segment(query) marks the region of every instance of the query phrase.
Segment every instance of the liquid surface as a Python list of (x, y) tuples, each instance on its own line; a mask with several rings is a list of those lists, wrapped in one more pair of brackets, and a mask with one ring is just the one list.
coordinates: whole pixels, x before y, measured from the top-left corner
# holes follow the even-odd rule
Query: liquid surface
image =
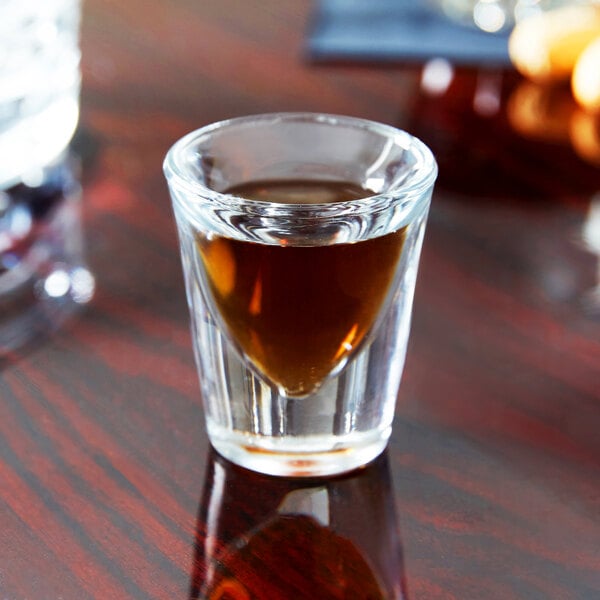
[[(290, 396), (303, 396), (315, 391), (328, 375), (358, 347), (373, 325), (390, 289), (405, 239), (405, 229), (379, 237), (355, 243), (308, 247), (279, 246), (238, 241), (222, 237), (207, 238), (197, 233), (196, 242), (205, 271), (213, 303), (230, 335), (258, 370)], [(281, 182), (259, 182), (236, 187), (227, 191), (242, 197), (288, 203), (301, 202), (336, 202), (362, 198), (368, 195), (364, 189), (348, 183), (287, 181)]]
[(248, 183), (229, 188), (226, 193), (248, 199), (269, 202), (275, 202), (287, 204), (309, 204), (334, 203), (365, 198), (375, 194), (372, 191), (348, 182), (309, 180), (293, 180), (271, 181), (266, 180)]

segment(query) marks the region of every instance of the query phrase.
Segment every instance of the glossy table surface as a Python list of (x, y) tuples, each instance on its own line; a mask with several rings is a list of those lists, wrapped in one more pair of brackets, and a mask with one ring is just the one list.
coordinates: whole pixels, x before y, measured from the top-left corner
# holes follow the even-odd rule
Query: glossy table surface
[[(97, 287), (93, 301), (54, 334), (12, 354), (0, 364), (0, 599), (7, 600), (161, 599), (232, 598), (590, 599), (600, 597), (600, 123), (577, 110), (566, 90), (534, 90), (510, 70), (458, 68), (446, 90), (423, 86), (423, 65), (315, 65), (306, 60), (304, 42), (312, 4), (290, 0), (259, 2), (164, 0), (154, 2), (86, 0), (82, 26), (83, 76), (80, 126), (73, 147), (82, 164), (82, 203), (86, 253)], [(177, 240), (161, 164), (168, 147), (186, 131), (225, 117), (284, 110), (303, 110), (355, 115), (403, 127), (422, 138), (434, 151), (441, 166), (422, 255), (409, 350), (392, 438), (386, 454), (363, 470), (331, 480), (288, 480), (256, 475), (225, 462), (209, 450), (193, 359)]]

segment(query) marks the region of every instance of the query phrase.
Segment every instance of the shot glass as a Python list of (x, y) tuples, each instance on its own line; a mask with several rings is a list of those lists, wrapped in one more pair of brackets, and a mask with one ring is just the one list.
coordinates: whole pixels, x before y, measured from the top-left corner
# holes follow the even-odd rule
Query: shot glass
[(238, 465), (267, 474), (291, 476), (329, 475), (348, 471), (369, 462), (382, 452), (389, 438), (405, 358), (418, 262), (437, 167), (431, 151), (415, 137), (392, 127), (357, 118), (311, 113), (279, 113), (238, 118), (206, 126), (183, 137), (169, 150), (164, 165), (178, 230), (194, 347), (209, 438), (217, 452)]

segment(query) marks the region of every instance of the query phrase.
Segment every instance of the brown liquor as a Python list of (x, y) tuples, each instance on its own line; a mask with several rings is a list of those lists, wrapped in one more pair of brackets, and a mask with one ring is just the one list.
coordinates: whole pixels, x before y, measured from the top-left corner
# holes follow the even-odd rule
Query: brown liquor
[[(328, 375), (358, 347), (373, 325), (390, 289), (405, 239), (405, 228), (383, 236), (359, 242), (317, 246), (297, 246), (273, 245), (196, 235), (196, 242), (205, 270), (213, 304), (232, 338), (260, 372), (291, 396), (301, 396), (314, 392)], [(233, 187), (227, 191), (243, 198), (284, 203), (338, 202), (367, 197), (370, 192), (354, 184), (323, 181), (262, 181)]]

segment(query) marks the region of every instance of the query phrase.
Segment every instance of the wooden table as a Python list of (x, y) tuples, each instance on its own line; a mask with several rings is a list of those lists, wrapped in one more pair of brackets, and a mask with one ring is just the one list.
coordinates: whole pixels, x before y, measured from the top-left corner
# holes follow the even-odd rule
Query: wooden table
[[(417, 599), (582, 599), (600, 598), (600, 286), (600, 159), (581, 147), (586, 138), (598, 142), (600, 123), (576, 112), (567, 93), (549, 98), (529, 88), (510, 70), (458, 69), (447, 90), (435, 93), (422, 88), (422, 65), (369, 66), (314, 66), (305, 61), (304, 40), (311, 3), (294, 1), (86, 0), (82, 27), (83, 77), (81, 125), (74, 146), (83, 163), (83, 224), (88, 262), (98, 284), (93, 302), (54, 335), (9, 357), (0, 367), (0, 596), (1, 600), (185, 599), (205, 596), (207, 578), (224, 583), (212, 598), (365, 598), (372, 573), (398, 597)], [(432, 146), (441, 166), (422, 257), (409, 351), (391, 444), (381, 459), (360, 472), (328, 481), (289, 481), (255, 475), (226, 463), (209, 451), (192, 354), (176, 234), (161, 164), (168, 147), (186, 131), (226, 117), (282, 110), (306, 110), (356, 115), (407, 128)], [(552, 123), (529, 122), (518, 109), (533, 105), (557, 115)], [(309, 517), (288, 517), (299, 505), (323, 512), (329, 529)], [(240, 584), (263, 595), (245, 595)], [(569, 124), (580, 132), (569, 139)], [(347, 596), (334, 594), (347, 585)]]

